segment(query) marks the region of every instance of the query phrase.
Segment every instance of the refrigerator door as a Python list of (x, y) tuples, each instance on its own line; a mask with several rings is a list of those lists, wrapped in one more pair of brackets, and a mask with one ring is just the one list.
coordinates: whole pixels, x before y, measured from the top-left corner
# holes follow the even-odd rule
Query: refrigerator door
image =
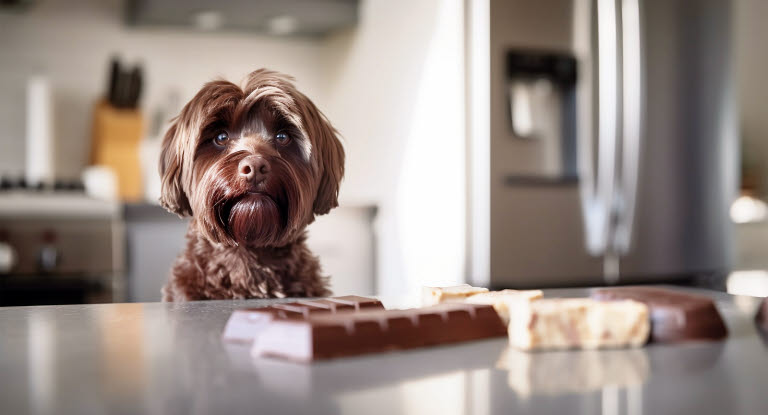
[[(728, 211), (736, 191), (738, 152), (731, 67), (731, 0), (614, 0), (490, 0), (488, 14), (490, 78), (487, 164), (473, 163), (473, 183), (488, 183), (488, 210), (476, 208), (484, 204), (473, 201), (473, 224), (487, 222), (487, 227), (473, 225), (472, 282), (497, 287), (532, 287), (604, 284), (606, 259), (617, 259), (608, 270), (617, 273), (620, 283), (663, 281), (705, 273), (725, 272), (729, 268), (732, 255), (732, 232)], [(572, 52), (579, 58), (576, 108), (579, 114), (576, 135), (589, 134), (592, 160), (579, 166), (580, 180), (534, 180), (543, 174), (540, 143), (514, 137), (509, 121), (503, 56), (511, 47)], [(615, 7), (615, 92), (601, 96), (599, 50), (598, 5)], [(592, 205), (598, 208), (596, 235), (591, 235), (585, 217), (584, 188), (587, 168), (592, 168)], [(601, 168), (600, 146), (613, 156), (612, 169)], [(615, 129), (613, 134), (600, 133), (601, 126)], [(472, 137), (475, 142), (487, 140), (488, 135)], [(613, 123), (602, 115), (616, 113)], [(474, 184), (473, 195), (484, 195)], [(600, 182), (612, 184), (599, 190)], [(612, 147), (604, 145), (613, 136)], [(487, 262), (487, 268), (475, 266)], [(489, 246), (474, 241), (488, 241)]]
[[(738, 145), (732, 74), (731, 18), (732, 4), (727, 0), (639, 0), (644, 104), (642, 143), (637, 154), (626, 154), (639, 158), (639, 174), (634, 223), (628, 254), (620, 259), (621, 282), (662, 280), (702, 273), (726, 272), (730, 267), (732, 256), (732, 226), (729, 217), (729, 207), (736, 194), (738, 163)], [(619, 227), (623, 218), (619, 215)]]
[(474, 163), (473, 174), (487, 177), (489, 189), (489, 207), (487, 211), (481, 210), (477, 188), (473, 202), (474, 215), (480, 220), (489, 220), (488, 235), (479, 235), (483, 227), (475, 226), (472, 230), (476, 239), (488, 238), (489, 249), (473, 245), (473, 260), (475, 265), (488, 256), (489, 269), (474, 271), (472, 283), (497, 287), (534, 287), (582, 284), (594, 284), (602, 279), (602, 259), (588, 254), (585, 244), (586, 239), (580, 206), (579, 183), (571, 178), (558, 178), (550, 176), (543, 161), (547, 143), (516, 137), (510, 122), (505, 61), (509, 49), (573, 53), (573, 0), (490, 0), (489, 26), (490, 97), (490, 136), (476, 136), (475, 140), (489, 140), (488, 164)]

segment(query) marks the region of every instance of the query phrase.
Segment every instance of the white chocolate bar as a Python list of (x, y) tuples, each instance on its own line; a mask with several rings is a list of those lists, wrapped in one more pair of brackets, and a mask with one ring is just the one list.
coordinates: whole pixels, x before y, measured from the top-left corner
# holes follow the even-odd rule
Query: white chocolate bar
[(508, 328), (510, 345), (522, 350), (559, 349), (581, 348), (586, 349), (621, 347), (638, 347), (646, 343), (650, 330), (649, 311), (645, 304), (631, 300), (613, 301), (601, 301), (583, 298), (571, 299), (545, 299), (527, 302), (521, 301), (514, 303), (510, 312), (513, 317), (510, 321)]
[(486, 292), (472, 295), (466, 298), (463, 302), (474, 304), (483, 304), (492, 305), (501, 318), (504, 323), (508, 325), (510, 318), (510, 308), (514, 306), (512, 303), (519, 301), (524, 301), (526, 302), (542, 298), (543, 294), (541, 290), (516, 290), (506, 289), (506, 290)]
[(476, 294), (489, 292), (487, 288), (475, 287), (465, 284), (460, 285), (445, 287), (423, 287), (422, 292), (422, 306), (433, 306), (441, 303), (462, 302), (468, 297)]

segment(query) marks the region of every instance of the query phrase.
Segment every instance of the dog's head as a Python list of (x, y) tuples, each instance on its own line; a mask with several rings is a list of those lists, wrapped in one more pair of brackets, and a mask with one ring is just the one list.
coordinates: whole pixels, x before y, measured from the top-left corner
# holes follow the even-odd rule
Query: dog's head
[(242, 245), (251, 247), (282, 246), (294, 240), (315, 215), (324, 214), (336, 206), (339, 187), (344, 171), (344, 151), (335, 130), (326, 118), (309, 99), (295, 88), (290, 77), (271, 71), (262, 69), (249, 74), (242, 87), (226, 81), (208, 82), (183, 109), (173, 122), (163, 140), (159, 167), (162, 183), (161, 204), (168, 210), (182, 216), (192, 215), (198, 231), (211, 241), (231, 246)]

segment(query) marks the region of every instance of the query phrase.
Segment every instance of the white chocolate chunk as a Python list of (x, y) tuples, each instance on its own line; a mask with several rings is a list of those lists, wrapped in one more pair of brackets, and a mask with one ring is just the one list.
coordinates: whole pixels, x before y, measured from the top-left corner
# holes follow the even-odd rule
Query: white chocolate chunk
[(468, 297), (475, 294), (488, 292), (488, 288), (474, 287), (467, 284), (462, 284), (462, 285), (443, 287), (423, 287), (422, 292), (422, 306), (430, 306), (442, 303), (458, 302), (462, 302)]
[(646, 305), (632, 300), (612, 301), (601, 301), (584, 298), (572, 299), (545, 299), (528, 302), (515, 302), (510, 312), (512, 316), (508, 328), (510, 345), (523, 350), (581, 348), (588, 349), (620, 347), (637, 347), (646, 343), (650, 329), (649, 313)]
[(515, 306), (512, 304), (517, 301), (524, 301), (526, 302), (542, 298), (543, 294), (541, 290), (515, 290), (508, 289), (504, 290), (487, 292), (471, 295), (465, 299), (465, 303), (478, 304), (483, 304), (492, 305), (501, 318), (504, 323), (508, 325), (510, 318), (510, 308)]

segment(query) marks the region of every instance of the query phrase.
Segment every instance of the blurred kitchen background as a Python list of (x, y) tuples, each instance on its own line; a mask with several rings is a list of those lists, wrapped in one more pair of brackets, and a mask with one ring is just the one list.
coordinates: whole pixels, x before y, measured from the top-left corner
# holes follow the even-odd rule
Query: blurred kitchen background
[(319, 256), (336, 294), (412, 295), (423, 285), (467, 282), (497, 288), (571, 286), (652, 282), (699, 284), (747, 295), (768, 296), (768, 94), (767, 1), (757, 0), (0, 0), (0, 305), (158, 301), (172, 262), (183, 246), (186, 222), (157, 206), (159, 143), (170, 120), (207, 80), (222, 77), (237, 83), (249, 72), (262, 66), (290, 74), (342, 133), (347, 154), (346, 176), (341, 188), (340, 207), (310, 226), (310, 246)]

